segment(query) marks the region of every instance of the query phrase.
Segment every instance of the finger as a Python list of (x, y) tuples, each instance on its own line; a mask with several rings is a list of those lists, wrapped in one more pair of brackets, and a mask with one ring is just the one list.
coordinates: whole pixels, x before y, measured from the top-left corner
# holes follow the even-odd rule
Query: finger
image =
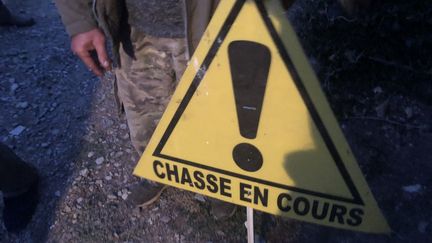
[(94, 74), (98, 76), (102, 76), (103, 75), (102, 71), (96, 64), (88, 52), (81, 53), (77, 53), (77, 54), (81, 60), (82, 60), (89, 70), (93, 72)]
[(110, 62), (107, 53), (105, 43), (105, 39), (103, 38), (98, 38), (94, 40), (93, 45), (96, 50), (99, 62), (106, 70), (110, 70), (111, 68)]

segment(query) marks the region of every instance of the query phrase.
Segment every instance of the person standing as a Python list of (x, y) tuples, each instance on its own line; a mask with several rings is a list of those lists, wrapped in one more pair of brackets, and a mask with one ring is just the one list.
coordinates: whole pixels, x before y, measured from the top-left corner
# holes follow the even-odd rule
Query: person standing
[[(114, 86), (117, 102), (127, 118), (132, 143), (138, 153), (142, 154), (159, 120), (169, 101), (178, 81), (185, 69), (187, 61), (195, 49), (210, 19), (220, 0), (166, 0), (162, 1), (154, 0), (55, 0), (56, 4), (71, 40), (71, 49), (95, 75), (102, 76), (105, 71), (110, 71), (114, 62), (116, 80)], [(146, 206), (156, 201), (167, 186), (144, 180), (131, 190), (129, 202), (137, 206)], [(211, 200), (212, 206), (211, 214), (218, 220), (232, 216), (236, 209), (235, 205), (216, 200)], [(106, 45), (107, 40), (112, 42), (113, 61), (107, 56)], [(97, 60), (92, 59), (92, 52), (96, 52)]]

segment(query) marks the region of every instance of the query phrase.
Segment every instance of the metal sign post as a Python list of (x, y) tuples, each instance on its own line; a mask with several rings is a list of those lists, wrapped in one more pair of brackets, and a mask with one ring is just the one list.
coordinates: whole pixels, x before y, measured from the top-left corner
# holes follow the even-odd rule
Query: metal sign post
[(246, 223), (248, 239), (248, 243), (253, 243), (254, 241), (254, 230), (253, 213), (253, 208), (249, 207), (246, 208), (247, 215), (247, 219)]

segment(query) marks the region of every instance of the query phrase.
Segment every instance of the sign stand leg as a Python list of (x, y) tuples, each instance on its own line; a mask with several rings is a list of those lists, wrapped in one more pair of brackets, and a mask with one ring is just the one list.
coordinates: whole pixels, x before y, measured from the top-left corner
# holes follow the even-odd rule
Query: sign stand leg
[(249, 207), (247, 207), (247, 219), (246, 223), (248, 239), (248, 243), (254, 243), (254, 230), (253, 213), (253, 209)]

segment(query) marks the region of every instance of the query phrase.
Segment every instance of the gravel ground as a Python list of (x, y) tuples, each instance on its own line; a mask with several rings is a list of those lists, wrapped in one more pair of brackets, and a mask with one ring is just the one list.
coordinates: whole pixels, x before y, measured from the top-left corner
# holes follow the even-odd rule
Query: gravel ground
[[(124, 119), (118, 115), (111, 88), (112, 75), (100, 80), (94, 78), (69, 51), (69, 41), (52, 2), (43, 0), (9, 1), (13, 11), (34, 16), (38, 24), (29, 28), (0, 28), (0, 140), (12, 147), (24, 159), (38, 168), (42, 177), (41, 200), (34, 218), (25, 231), (18, 234), (9, 234), (0, 225), (0, 242), (246, 242), (245, 210), (241, 207), (231, 220), (218, 222), (209, 215), (209, 202), (202, 196), (172, 188), (163, 194), (159, 202), (143, 210), (130, 208), (125, 203), (131, 186), (137, 181), (131, 174), (138, 158), (130, 144), (127, 125)], [(432, 240), (431, 156), (432, 140), (432, 71), (431, 4), (421, 1), (382, 3), (360, 17), (350, 18), (342, 16), (339, 8), (331, 1), (297, 1), (289, 15), (295, 24), (303, 44), (370, 186), (393, 231), (389, 236), (372, 235), (328, 228), (257, 212), (255, 216), (255, 230), (259, 242), (428, 242)]]
[(28, 28), (0, 28), (1, 57), (0, 62), (0, 139), (11, 147), (26, 161), (35, 165), (39, 170), (42, 178), (41, 189), (41, 201), (33, 221), (29, 226), (29, 230), (17, 236), (0, 234), (0, 239), (28, 242), (32, 240), (40, 241), (46, 237), (55, 214), (55, 210), (61, 196), (65, 193), (68, 186), (68, 180), (73, 173), (77, 164), (76, 160), (83, 147), (82, 140), (88, 129), (86, 122), (90, 114), (93, 95), (98, 81), (88, 74), (85, 70), (69, 52), (68, 39), (54, 9), (54, 5), (49, 1), (22, 1), (15, 2), (9, 1), (8, 4), (15, 13), (33, 16), (37, 22), (35, 26)]

